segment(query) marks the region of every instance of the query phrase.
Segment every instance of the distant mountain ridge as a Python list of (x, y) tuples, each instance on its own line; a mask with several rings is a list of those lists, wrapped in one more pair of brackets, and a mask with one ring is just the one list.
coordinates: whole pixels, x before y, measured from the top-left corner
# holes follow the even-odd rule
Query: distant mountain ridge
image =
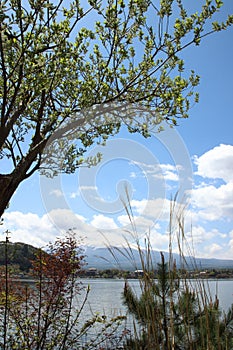
[[(141, 262), (139, 253), (136, 249), (112, 247), (108, 248), (97, 248), (89, 246), (84, 247), (86, 257), (86, 261), (89, 267), (94, 267), (100, 270), (115, 268), (126, 270), (133, 270), (136, 268), (141, 269)], [(189, 257), (185, 257), (186, 265), (185, 267), (191, 269), (197, 268), (200, 269), (205, 269), (216, 268), (220, 269), (233, 268), (233, 260), (224, 259), (206, 258), (196, 258), (188, 256)], [(161, 257), (160, 252), (155, 250), (150, 253), (153, 260), (153, 264), (156, 268), (156, 264), (161, 262)], [(177, 268), (182, 268), (182, 260), (179, 254), (172, 253), (173, 259), (176, 263)], [(169, 253), (163, 252), (164, 257), (166, 262), (169, 260)], [(111, 254), (110, 249), (112, 252)]]
[[(99, 270), (113, 269), (114, 268), (131, 271), (141, 268), (141, 262), (139, 253), (136, 249), (111, 247), (110, 248), (98, 248), (90, 246), (83, 247), (86, 256), (85, 260), (87, 263), (87, 268), (95, 267)], [(15, 243), (9, 242), (8, 245), (8, 257), (7, 259), (9, 264), (14, 264), (18, 265), (20, 270), (26, 272), (30, 269), (38, 251), (38, 248), (31, 245), (20, 242)], [(196, 268), (201, 269), (226, 269), (228, 268), (233, 269), (233, 260), (196, 258), (190, 257), (186, 257), (186, 268), (192, 269)], [(0, 265), (5, 265), (5, 241), (0, 241)], [(161, 260), (161, 256), (159, 251), (152, 251), (151, 255), (153, 259), (154, 268)], [(173, 253), (173, 259), (176, 263), (177, 268), (181, 268), (182, 264), (181, 257), (177, 254)], [(169, 261), (169, 253), (163, 251), (165, 261)]]

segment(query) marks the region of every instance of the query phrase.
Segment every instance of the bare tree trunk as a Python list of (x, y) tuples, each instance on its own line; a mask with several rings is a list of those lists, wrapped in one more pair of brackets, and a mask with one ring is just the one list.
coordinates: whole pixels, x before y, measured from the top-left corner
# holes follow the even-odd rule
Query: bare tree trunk
[(13, 173), (5, 175), (0, 174), (0, 217), (2, 216), (5, 210), (8, 206), (11, 198), (18, 187), (20, 183), (23, 179), (18, 178), (16, 179)]
[(0, 218), (1, 218), (6, 208), (8, 207), (10, 200), (21, 183), (22, 182), (33, 174), (39, 168), (40, 164), (40, 157), (37, 155), (40, 155), (46, 143), (46, 140), (42, 140), (44, 141), (31, 149), (25, 157), (21, 159), (21, 160), (15, 168), (12, 173), (6, 174), (0, 174)]

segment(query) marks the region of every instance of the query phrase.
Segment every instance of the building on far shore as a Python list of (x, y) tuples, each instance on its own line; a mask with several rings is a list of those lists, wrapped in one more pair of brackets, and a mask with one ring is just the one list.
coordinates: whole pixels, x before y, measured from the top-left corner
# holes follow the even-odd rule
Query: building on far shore
[(136, 270), (135, 269), (134, 274), (136, 278), (141, 277), (143, 276), (144, 272), (143, 270), (138, 270), (140, 269)]
[(98, 268), (90, 267), (92, 268), (87, 268), (89, 269), (85, 270), (85, 275), (88, 276), (92, 276), (92, 277), (97, 275), (98, 274), (97, 269)]

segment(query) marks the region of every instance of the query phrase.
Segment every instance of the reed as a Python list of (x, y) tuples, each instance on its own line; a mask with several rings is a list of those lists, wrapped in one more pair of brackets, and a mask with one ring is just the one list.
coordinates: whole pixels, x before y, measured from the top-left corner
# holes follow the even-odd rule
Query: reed
[[(134, 326), (130, 336), (125, 343), (124, 349), (131, 350), (225, 350), (233, 349), (233, 304), (226, 314), (219, 307), (218, 295), (216, 294), (213, 301), (207, 280), (198, 277), (200, 270), (196, 263), (194, 253), (194, 247), (190, 245), (185, 233), (185, 210), (175, 200), (171, 202), (168, 231), (169, 239), (169, 258), (166, 262), (162, 251), (160, 255), (160, 261), (155, 260), (150, 241), (151, 234), (149, 231), (142, 245), (138, 232), (129, 200), (124, 204), (126, 212), (129, 218), (132, 228), (131, 235), (134, 246), (136, 245), (140, 258), (140, 266), (136, 265), (130, 241), (126, 240), (126, 248), (109, 248), (113, 256), (116, 256), (116, 250), (122, 254), (131, 262), (133, 269), (142, 271), (139, 281), (141, 291), (139, 296), (131, 287), (129, 281), (125, 279), (125, 286), (122, 295), (123, 302), (126, 306), (129, 314), (134, 319)], [(173, 246), (179, 249), (179, 270), (173, 256)], [(191, 279), (189, 273), (185, 274), (190, 268), (194, 273)], [(189, 262), (187, 262), (186, 256), (189, 256)]]

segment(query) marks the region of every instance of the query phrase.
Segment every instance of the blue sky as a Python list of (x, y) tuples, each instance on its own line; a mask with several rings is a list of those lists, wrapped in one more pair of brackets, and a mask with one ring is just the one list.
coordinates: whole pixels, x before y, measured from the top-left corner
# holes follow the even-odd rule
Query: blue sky
[[(62, 176), (50, 180), (42, 178), (37, 174), (22, 184), (14, 196), (6, 213), (1, 232), (9, 228), (12, 241), (22, 241), (41, 247), (70, 228), (74, 228), (84, 239), (84, 243), (99, 246), (105, 245), (107, 241), (111, 244), (123, 244), (125, 239), (131, 240), (131, 229), (122, 201), (126, 199), (125, 186), (128, 189), (139, 237), (143, 238), (149, 232), (153, 248), (160, 250), (168, 250), (168, 236), (167, 231), (169, 215), (170, 198), (180, 191), (175, 211), (179, 214), (183, 206), (187, 206), (185, 213), (185, 230), (188, 244), (195, 250), (196, 256), (233, 259), (233, 105), (233, 28), (204, 39), (200, 47), (188, 48), (183, 54), (186, 70), (194, 69), (201, 78), (201, 82), (198, 88), (200, 95), (200, 102), (191, 109), (189, 118), (181, 121), (176, 129), (165, 128), (165, 131), (159, 134), (153, 134), (151, 138), (145, 139), (139, 135), (129, 135), (124, 129), (117, 137), (110, 139), (105, 148), (94, 147), (90, 152), (102, 151), (104, 160), (96, 167), (91, 169), (82, 169), (74, 175)], [(227, 0), (222, 15), (233, 12), (233, 1)], [(177, 230), (174, 222), (174, 237)], [(174, 250), (176, 250), (176, 245), (174, 240)]]

